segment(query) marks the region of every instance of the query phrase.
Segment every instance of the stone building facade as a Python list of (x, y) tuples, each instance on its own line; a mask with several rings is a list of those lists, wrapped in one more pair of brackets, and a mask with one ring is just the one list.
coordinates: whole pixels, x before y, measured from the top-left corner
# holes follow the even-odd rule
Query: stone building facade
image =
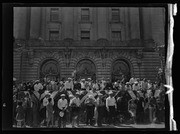
[(127, 7), (14, 7), (14, 32), (15, 44), (22, 46), (21, 49), (14, 48), (14, 77), (27, 81), (47, 77), (50, 79), (60, 79), (70, 77), (75, 69), (77, 78), (85, 78), (90, 77), (94, 79), (109, 78), (112, 80), (121, 79), (123, 73), (128, 79), (133, 75), (140, 78), (146, 78), (154, 81), (157, 73), (157, 67), (161, 66), (161, 61), (158, 52), (154, 50), (155, 44), (164, 45), (165, 12), (163, 8), (137, 7), (125, 8)]

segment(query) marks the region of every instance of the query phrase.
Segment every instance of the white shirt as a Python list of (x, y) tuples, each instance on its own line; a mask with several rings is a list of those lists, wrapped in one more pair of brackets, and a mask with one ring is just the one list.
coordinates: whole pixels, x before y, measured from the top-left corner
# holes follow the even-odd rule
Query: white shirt
[(58, 108), (62, 110), (64, 108), (68, 106), (68, 103), (66, 99), (62, 100), (63, 99), (59, 99), (58, 102)]
[(105, 87), (105, 81), (102, 81), (101, 86), (100, 84), (101, 89), (104, 89)]
[(39, 91), (39, 89), (43, 89), (43, 87), (41, 83), (36, 84), (34, 85), (34, 89), (35, 91)]
[(94, 87), (97, 91), (99, 88), (99, 87), (98, 83), (94, 83), (93, 85), (93, 89)]
[(85, 82), (81, 82), (81, 88), (85, 88)]
[(137, 90), (141, 89), (140, 88), (139, 84), (135, 85), (134, 83), (133, 86), (133, 90), (137, 91)]
[(132, 89), (130, 85), (129, 86), (125, 85), (125, 89), (128, 90), (128, 89), (131, 90)]
[(73, 91), (73, 82), (72, 81), (68, 82), (70, 81), (66, 81), (64, 85), (65, 89), (72, 89)]
[(148, 86), (147, 82), (144, 82), (143, 80), (142, 85), (142, 89), (147, 89), (148, 87)]
[(47, 98), (45, 97), (43, 100), (43, 106), (47, 106), (48, 104), (49, 103)]
[(75, 97), (74, 98), (70, 100), (70, 102), (69, 106), (71, 106), (74, 102), (79, 108), (80, 104), (80, 99)]
[[(43, 100), (43, 106), (47, 106), (49, 103), (48, 98), (46, 96)], [(54, 100), (55, 99), (51, 98), (52, 99), (51, 103), (52, 103), (53, 106), (54, 104)]]
[(137, 80), (135, 78), (131, 78), (129, 82), (132, 84)]
[(148, 88), (149, 90), (152, 86), (152, 84), (148, 83)]
[(106, 100), (106, 107), (113, 106), (117, 107), (116, 106), (116, 101), (114, 97), (111, 98), (110, 95)]

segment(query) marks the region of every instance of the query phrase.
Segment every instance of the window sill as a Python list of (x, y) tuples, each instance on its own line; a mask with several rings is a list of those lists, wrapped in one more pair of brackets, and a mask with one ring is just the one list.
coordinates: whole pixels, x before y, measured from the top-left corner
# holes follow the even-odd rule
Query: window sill
[(122, 22), (120, 21), (111, 21), (108, 23), (113, 24), (122, 24)]
[(61, 24), (63, 22), (59, 21), (50, 21), (47, 23), (57, 23)]
[(87, 23), (92, 24), (92, 21), (81, 21), (83, 20), (79, 21), (80, 24)]

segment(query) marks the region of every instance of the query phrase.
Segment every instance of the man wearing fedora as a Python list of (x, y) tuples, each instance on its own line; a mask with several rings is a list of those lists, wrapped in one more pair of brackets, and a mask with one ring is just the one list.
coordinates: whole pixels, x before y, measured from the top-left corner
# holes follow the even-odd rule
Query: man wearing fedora
[(97, 103), (97, 113), (98, 111), (97, 123), (98, 127), (101, 127), (102, 125), (102, 121), (104, 114), (104, 108), (105, 104), (102, 99), (103, 96), (104, 95), (99, 92), (98, 94)]
[(86, 100), (85, 99), (86, 109), (87, 114), (86, 119), (86, 124), (87, 126), (90, 122), (91, 127), (93, 125), (93, 121), (94, 111), (96, 103), (96, 101), (92, 94), (91, 94), (89, 95), (88, 96)]
[(65, 100), (65, 94), (61, 94), (61, 97), (58, 101), (59, 115), (60, 117), (58, 121), (58, 126), (61, 127), (61, 125), (64, 129), (66, 126), (66, 110), (68, 106), (68, 102), (66, 98)]
[(65, 90), (69, 90), (69, 91), (73, 90), (74, 86), (73, 82), (71, 78), (68, 78), (68, 82), (67, 80), (64, 85)]
[(113, 93), (111, 90), (109, 93), (109, 96), (106, 100), (106, 107), (108, 112), (109, 122), (108, 120), (109, 124), (108, 122), (109, 125), (113, 123), (112, 122), (116, 121), (114, 120), (115, 116), (115, 112), (117, 108), (116, 101), (114, 97), (113, 98)]
[(71, 108), (72, 125), (73, 129), (75, 126), (74, 125), (76, 122), (78, 128), (79, 126), (79, 117), (80, 105), (80, 101), (79, 94), (80, 93), (76, 92), (75, 97), (74, 97), (70, 100), (70, 104), (69, 105)]

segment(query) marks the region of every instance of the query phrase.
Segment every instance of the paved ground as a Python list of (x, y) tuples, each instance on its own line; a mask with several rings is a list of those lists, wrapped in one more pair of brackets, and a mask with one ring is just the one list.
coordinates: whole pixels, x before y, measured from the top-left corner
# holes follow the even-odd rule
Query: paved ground
[[(119, 125), (113, 126), (115, 125), (109, 125), (103, 124), (103, 126), (101, 127), (87, 125), (89, 126), (84, 125), (86, 124), (80, 124), (80, 127), (78, 128), (165, 128), (165, 124), (164, 123), (162, 124), (128, 124), (130, 125), (124, 124)], [(71, 125), (67, 125), (67, 128), (72, 128), (72, 126)]]
[[(165, 128), (165, 124), (163, 123), (159, 124), (155, 124), (154, 123), (150, 124), (130, 124), (126, 125), (128, 124), (113, 125), (109, 125), (103, 124), (103, 126), (101, 127), (96, 126), (92, 126), (88, 125), (88, 126), (84, 124), (79, 124), (81, 125), (77, 128)], [(72, 128), (72, 126), (73, 125), (70, 124), (66, 125), (66, 128)], [(47, 128), (44, 126), (40, 127), (43, 128)], [(29, 128), (31, 127), (26, 127)], [(15, 127), (14, 125), (13, 127)]]

